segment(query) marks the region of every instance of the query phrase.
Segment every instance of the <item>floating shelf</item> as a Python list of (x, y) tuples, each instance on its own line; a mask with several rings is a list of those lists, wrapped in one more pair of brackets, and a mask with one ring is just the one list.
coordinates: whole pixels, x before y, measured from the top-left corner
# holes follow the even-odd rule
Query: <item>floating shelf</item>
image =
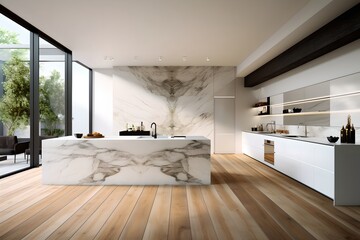
[(293, 101), (291, 101), (283, 103), (274, 104), (268, 105), (271, 107), (278, 107), (291, 106), (301, 104), (303, 104), (315, 102), (326, 101), (335, 100), (340, 98), (356, 96), (360, 95), (360, 91), (353, 91), (355, 92), (350, 92), (343, 94), (336, 94), (327, 96), (323, 96), (319, 97), (305, 99)]
[(334, 114), (349, 113), (349, 112), (353, 113), (356, 112), (360, 112), (360, 109), (347, 109), (347, 110), (329, 111), (325, 111), (309, 112), (291, 113), (276, 114), (262, 115), (257, 115), (255, 116), (262, 117), (267, 117), (271, 116), (275, 117), (280, 116), (300, 116), (313, 115), (317, 115)]

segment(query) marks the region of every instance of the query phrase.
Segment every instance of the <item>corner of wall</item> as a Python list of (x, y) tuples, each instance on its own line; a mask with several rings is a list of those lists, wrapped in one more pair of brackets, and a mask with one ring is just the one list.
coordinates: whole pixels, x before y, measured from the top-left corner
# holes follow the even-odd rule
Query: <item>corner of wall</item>
[(242, 131), (249, 130), (251, 126), (256, 125), (256, 120), (253, 114), (252, 108), (253, 104), (257, 101), (255, 91), (250, 88), (244, 88), (244, 78), (236, 78), (236, 100), (235, 105), (236, 109), (236, 113), (235, 117), (236, 121), (236, 136), (235, 140), (236, 142), (236, 153), (242, 153)]

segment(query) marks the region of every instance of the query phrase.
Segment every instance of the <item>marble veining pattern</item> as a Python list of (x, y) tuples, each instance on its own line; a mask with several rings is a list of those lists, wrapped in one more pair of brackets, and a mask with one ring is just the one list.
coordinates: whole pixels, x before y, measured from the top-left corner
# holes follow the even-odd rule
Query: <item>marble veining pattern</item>
[(213, 83), (214, 75), (221, 70), (217, 67), (116, 67), (114, 77), (114, 130), (124, 129), (125, 123), (132, 122), (144, 121), (145, 125), (149, 128), (150, 123), (154, 121), (158, 124), (158, 133), (166, 135), (200, 135), (213, 139), (213, 110), (214, 106), (213, 99)]
[[(90, 141), (86, 140), (74, 141), (71, 140), (59, 141), (47, 141), (43, 143), (43, 182), (50, 184), (110, 185), (115, 184), (140, 184), (144, 185), (155, 184), (210, 184), (210, 141), (196, 140), (171, 140), (159, 141), (155, 140), (143, 141), (110, 141), (105, 144), (106, 141)], [(137, 148), (142, 150), (136, 151)]]

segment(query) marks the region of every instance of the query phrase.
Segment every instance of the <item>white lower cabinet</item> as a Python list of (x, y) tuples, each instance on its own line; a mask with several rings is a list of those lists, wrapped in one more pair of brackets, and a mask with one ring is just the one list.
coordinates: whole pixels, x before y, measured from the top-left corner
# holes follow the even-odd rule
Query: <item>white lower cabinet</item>
[(243, 145), (243, 153), (259, 161), (263, 162), (264, 158), (264, 148), (262, 147), (256, 147), (249, 145)]
[(314, 177), (313, 188), (327, 196), (333, 199), (334, 199), (334, 180), (335, 182), (334, 176), (334, 172), (331, 172), (320, 168), (314, 167)]
[(242, 135), (242, 145), (243, 153), (259, 161), (264, 161), (264, 136), (256, 134), (249, 133), (243, 132)]
[[(283, 173), (312, 188), (333, 199), (334, 195), (334, 147), (325, 145), (278, 137), (274, 137), (258, 134), (248, 133), (244, 132), (242, 135), (243, 143), (243, 153)], [(274, 165), (270, 165), (264, 162), (264, 149), (263, 147), (264, 139), (266, 139), (274, 141), (274, 146), (275, 156)]]

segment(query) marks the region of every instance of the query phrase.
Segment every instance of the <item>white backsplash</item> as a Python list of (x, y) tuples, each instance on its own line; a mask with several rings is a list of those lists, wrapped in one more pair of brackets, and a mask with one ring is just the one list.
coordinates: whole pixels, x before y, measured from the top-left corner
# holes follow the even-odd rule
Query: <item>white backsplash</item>
[[(340, 133), (341, 127), (337, 127), (313, 126), (307, 126), (307, 130), (308, 134), (306, 134), (310, 137), (325, 138), (329, 136), (335, 136), (340, 137)], [(280, 129), (289, 130), (289, 134), (294, 135), (304, 135), (305, 133), (305, 127), (302, 125), (299, 126), (295, 125), (276, 125), (276, 129)], [(356, 138), (356, 142), (360, 142), (360, 127), (355, 127)]]

